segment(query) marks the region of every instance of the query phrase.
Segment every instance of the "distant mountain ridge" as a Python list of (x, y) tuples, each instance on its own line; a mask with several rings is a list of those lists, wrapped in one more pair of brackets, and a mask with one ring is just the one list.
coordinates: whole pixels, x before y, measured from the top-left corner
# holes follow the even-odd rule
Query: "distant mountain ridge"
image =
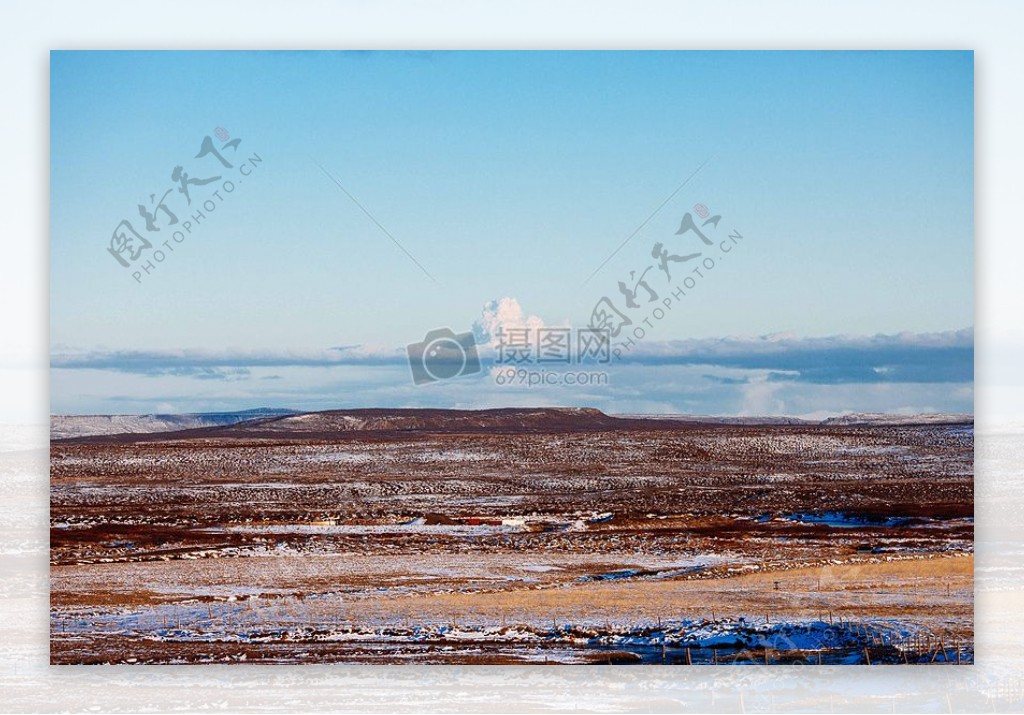
[(241, 438), (271, 439), (275, 438), (322, 439), (349, 434), (372, 432), (385, 433), (420, 432), (451, 433), (480, 432), (508, 433), (593, 431), (631, 429), (683, 429), (688, 424), (735, 426), (775, 425), (870, 426), (923, 424), (974, 424), (972, 415), (919, 415), (915, 416), (855, 414), (818, 421), (781, 417), (714, 417), (678, 415), (630, 415), (612, 416), (594, 408), (545, 407), (541, 408), (504, 408), (477, 410), (399, 408), (378, 408), (308, 412), (265, 408), (235, 412), (170, 415), (143, 415), (51, 416), (51, 439), (104, 438), (174, 439), (178, 437)]
[(296, 414), (263, 421), (245, 426), (261, 432), (302, 433), (328, 433), (358, 431), (474, 431), (491, 429), (514, 430), (557, 430), (577, 426), (583, 421), (590, 427), (616, 428), (622, 424), (622, 419), (608, 415), (594, 408), (502, 408), (478, 410), (420, 409), (374, 409), (340, 410)]
[(377, 408), (272, 414), (265, 410), (254, 410), (247, 413), (228, 413), (221, 419), (221, 413), (175, 416), (104, 416), (51, 418), (59, 427), (51, 432), (51, 439), (115, 439), (136, 437), (141, 440), (201, 437), (237, 439), (254, 438), (270, 439), (279, 438), (318, 439), (357, 433), (448, 432), (488, 432), (505, 433), (615, 430), (649, 424), (641, 420), (613, 417), (593, 408), (558, 407), (554, 408), (502, 408), (479, 410), (396, 408)]
[(900, 415), (877, 413), (852, 413), (844, 415), (825, 419), (820, 424), (853, 425), (890, 425), (913, 424), (954, 424), (969, 423), (973, 424), (975, 416), (968, 414), (934, 414)]
[(249, 420), (295, 414), (295, 410), (267, 408), (259, 408), (247, 410), (228, 412), (131, 415), (53, 415), (50, 419), (50, 439), (60, 439), (90, 436), (126, 434), (143, 434), (185, 430), (230, 425)]

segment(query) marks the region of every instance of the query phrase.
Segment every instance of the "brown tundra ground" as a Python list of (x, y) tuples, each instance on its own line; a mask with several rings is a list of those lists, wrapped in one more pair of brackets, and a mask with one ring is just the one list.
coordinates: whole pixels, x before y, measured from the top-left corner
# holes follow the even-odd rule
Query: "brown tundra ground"
[(56, 440), (51, 443), (51, 658), (54, 663), (308, 662), (615, 663), (952, 663), (973, 661), (973, 426), (968, 423), (731, 423), (609, 417), (593, 410), (501, 410), (495, 411), (365, 410), (303, 414), (211, 429)]

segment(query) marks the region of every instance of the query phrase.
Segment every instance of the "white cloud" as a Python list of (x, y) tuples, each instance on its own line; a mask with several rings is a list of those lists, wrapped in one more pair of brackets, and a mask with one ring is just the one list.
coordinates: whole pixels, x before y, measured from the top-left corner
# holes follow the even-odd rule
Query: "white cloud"
[(504, 297), (489, 302), (484, 306), (480, 319), (474, 324), (473, 329), (476, 340), (481, 344), (486, 344), (493, 348), (498, 346), (502, 332), (512, 329), (527, 329), (531, 335), (536, 331), (545, 327), (545, 321), (537, 315), (527, 315), (517, 299), (513, 297)]

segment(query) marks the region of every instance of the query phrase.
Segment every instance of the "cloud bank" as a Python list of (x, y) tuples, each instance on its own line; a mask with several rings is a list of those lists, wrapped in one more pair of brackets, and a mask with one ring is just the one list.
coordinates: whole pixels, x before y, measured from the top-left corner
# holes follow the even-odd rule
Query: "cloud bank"
[[(641, 342), (611, 361), (608, 370), (624, 365), (673, 366), (705, 366), (724, 369), (768, 371), (768, 382), (806, 382), (820, 384), (919, 382), (973, 382), (974, 356), (973, 329), (934, 333), (902, 333), (894, 335), (813, 337), (808, 339), (789, 335)], [(50, 361), (54, 370), (100, 370), (154, 376), (189, 376), (199, 379), (233, 379), (247, 375), (254, 368), (365, 366), (405, 366), (407, 359), (404, 348), (345, 346), (313, 351), (163, 350), (103, 350), (55, 352)], [(524, 314), (517, 304), (492, 305), (474, 328), (483, 359), (492, 359), (499, 329), (514, 327), (543, 328), (542, 319)], [(709, 373), (710, 378), (733, 383), (745, 381), (741, 376)]]
[(730, 415), (828, 416), (850, 412), (973, 412), (974, 344), (972, 328), (942, 332), (804, 337), (782, 332), (760, 336), (636, 342), (606, 364), (543, 366), (546, 371), (583, 369), (605, 373), (608, 379), (599, 385), (496, 385), (499, 336), (510, 329), (539, 330), (552, 324), (528, 313), (516, 299), (508, 297), (488, 302), (471, 328), (480, 354), (481, 372), (418, 387), (412, 384), (405, 347), (350, 345), (313, 350), (90, 350), (56, 349), (50, 359), (54, 413), (114, 413), (191, 412), (268, 407), (319, 409), (350, 407), (453, 407), (474, 408), (533, 405), (593, 406), (615, 414), (648, 412)]

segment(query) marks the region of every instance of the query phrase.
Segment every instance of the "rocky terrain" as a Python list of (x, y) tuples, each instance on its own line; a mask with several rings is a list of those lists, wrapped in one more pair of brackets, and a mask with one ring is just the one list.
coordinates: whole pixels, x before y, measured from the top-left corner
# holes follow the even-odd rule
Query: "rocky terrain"
[(686, 419), (617, 418), (589, 409), (508, 409), (480, 411), (354, 410), (272, 416), (187, 430), (55, 439), (51, 445), (51, 651), (54, 662), (201, 662), (219, 660), (417, 662), (653, 662), (679, 662), (928, 662), (969, 662), (973, 657), (973, 426), (969, 419), (733, 424)]

